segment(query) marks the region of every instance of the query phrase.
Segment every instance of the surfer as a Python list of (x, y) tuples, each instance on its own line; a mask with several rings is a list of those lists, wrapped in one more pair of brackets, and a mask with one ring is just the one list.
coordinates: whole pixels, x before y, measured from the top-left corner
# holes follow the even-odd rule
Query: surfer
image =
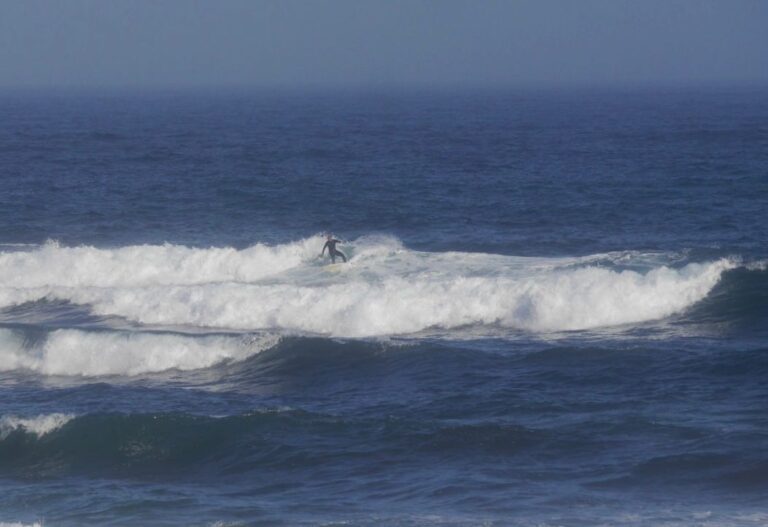
[(341, 242), (339, 240), (335, 239), (328, 233), (326, 241), (320, 256), (323, 257), (326, 247), (329, 251), (329, 256), (331, 257), (332, 263), (335, 263), (336, 256), (341, 257), (346, 264), (347, 260), (346, 256), (340, 251), (336, 249), (336, 244)]

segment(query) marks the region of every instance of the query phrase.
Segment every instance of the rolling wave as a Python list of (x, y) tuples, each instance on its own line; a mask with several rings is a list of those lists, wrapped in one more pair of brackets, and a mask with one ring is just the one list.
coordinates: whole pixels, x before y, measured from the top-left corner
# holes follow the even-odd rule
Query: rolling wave
[[(375, 468), (377, 455), (391, 463), (429, 464), (438, 459), (444, 463), (461, 465), (491, 456), (503, 466), (520, 471), (523, 478), (538, 471), (537, 466), (519, 462), (534, 456), (572, 460), (574, 456), (590, 459), (604, 451), (606, 440), (626, 438), (628, 434), (680, 433), (677, 426), (646, 422), (604, 428), (598, 436), (588, 433), (595, 423), (540, 428), (500, 422), (449, 422), (389, 417), (354, 418), (285, 408), (264, 409), (238, 415), (214, 416), (179, 413), (98, 413), (75, 416), (58, 414), (15, 420), (24, 424), (7, 428), (0, 438), (0, 471), (29, 478), (80, 474), (129, 474), (141, 477), (166, 477), (170, 474), (199, 474), (206, 478), (216, 473), (230, 477), (305, 467), (329, 469), (368, 458)], [(746, 454), (735, 449), (715, 451), (704, 450), (660, 456), (649, 450), (618, 478), (602, 479), (599, 471), (584, 483), (593, 488), (688, 484), (712, 488), (765, 488), (768, 482), (765, 476), (766, 461), (760, 453)], [(707, 434), (705, 428), (685, 432)]]
[(0, 328), (0, 371), (23, 369), (47, 375), (97, 376), (112, 375), (134, 375), (164, 371), (169, 369), (188, 370), (205, 368), (227, 361), (240, 361), (275, 345), (280, 339), (271, 334), (230, 336), (222, 335), (206, 335), (196, 336), (166, 333), (119, 331), (87, 331), (75, 329), (60, 329), (32, 338), (21, 331)]
[(8, 307), (46, 299), (88, 306), (93, 315), (122, 318), (137, 324), (324, 335), (335, 337), (367, 337), (413, 334), (434, 329), (456, 331), (473, 326), (496, 327), (534, 332), (570, 331), (637, 323), (664, 318), (687, 309), (706, 298), (727, 271), (743, 267), (737, 260), (726, 258), (680, 266), (670, 254), (617, 253), (575, 258), (532, 258), (461, 252), (430, 253), (407, 250), (398, 240), (388, 237), (363, 237), (344, 247), (351, 257), (349, 264), (328, 268), (316, 259), (323, 239), (312, 237), (295, 242), (271, 247), (260, 245), (241, 250), (229, 248), (196, 249), (171, 245), (125, 247), (111, 250), (88, 247), (65, 248), (52, 243), (32, 250), (0, 252), (0, 306)]

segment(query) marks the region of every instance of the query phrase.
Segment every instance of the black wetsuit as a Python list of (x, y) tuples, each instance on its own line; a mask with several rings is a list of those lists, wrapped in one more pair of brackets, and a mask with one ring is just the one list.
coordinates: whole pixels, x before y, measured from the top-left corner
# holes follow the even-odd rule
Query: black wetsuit
[(335, 263), (336, 255), (342, 258), (345, 263), (347, 261), (346, 257), (343, 253), (336, 249), (336, 244), (341, 242), (335, 239), (329, 239), (325, 244), (321, 253), (321, 257), (324, 253), (326, 248), (328, 248), (330, 257), (331, 257), (333, 263)]

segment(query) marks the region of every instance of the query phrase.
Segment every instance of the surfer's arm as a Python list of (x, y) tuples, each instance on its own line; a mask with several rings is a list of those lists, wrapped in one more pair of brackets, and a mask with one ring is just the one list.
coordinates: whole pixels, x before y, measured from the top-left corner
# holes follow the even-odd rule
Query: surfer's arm
[(328, 248), (329, 244), (327, 241), (324, 245), (320, 256), (323, 256), (326, 248), (327, 246)]

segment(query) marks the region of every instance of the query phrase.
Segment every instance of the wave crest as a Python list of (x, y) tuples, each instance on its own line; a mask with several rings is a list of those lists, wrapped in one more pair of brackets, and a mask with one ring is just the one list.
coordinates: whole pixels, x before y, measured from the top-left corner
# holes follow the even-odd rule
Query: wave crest
[(36, 436), (39, 438), (57, 430), (76, 417), (72, 414), (55, 413), (31, 417), (21, 417), (10, 415), (0, 417), (0, 441), (6, 438), (12, 433), (16, 431), (22, 431)]
[(279, 339), (273, 335), (254, 335), (234, 336), (214, 335), (196, 336), (165, 333), (148, 333), (117, 331), (88, 331), (69, 329), (51, 331), (44, 339), (28, 343), (18, 332), (0, 329), (0, 369), (6, 370), (25, 369), (48, 375), (98, 376), (111, 375), (136, 375), (163, 371), (172, 369), (187, 370), (206, 368), (225, 361), (240, 361), (275, 345)]

